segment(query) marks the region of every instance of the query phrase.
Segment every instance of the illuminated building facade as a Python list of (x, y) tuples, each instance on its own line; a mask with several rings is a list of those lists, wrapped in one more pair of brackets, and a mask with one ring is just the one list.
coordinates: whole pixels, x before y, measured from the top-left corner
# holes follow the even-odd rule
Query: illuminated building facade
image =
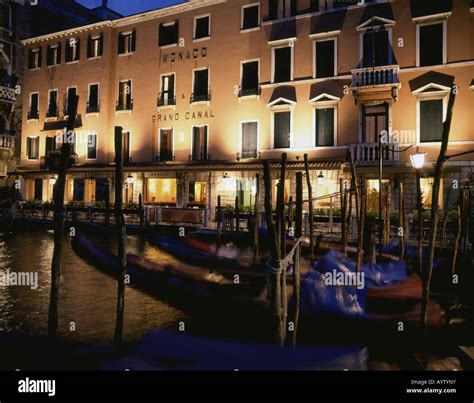
[[(255, 202), (255, 174), (262, 171), (261, 159), (271, 159), (275, 183), (278, 178), (278, 162), (283, 151), (289, 155), (288, 174), (284, 181), (287, 199), (295, 192), (294, 172), (303, 168), (303, 154), (308, 154), (316, 197), (338, 191), (340, 179), (349, 178), (348, 151), (354, 156), (358, 174), (365, 176), (373, 190), (378, 187), (378, 134), (383, 133), (383, 176), (393, 188), (400, 179), (406, 183), (407, 209), (414, 209), (414, 174), (408, 158), (417, 148), (399, 152), (412, 144), (427, 154), (423, 185), (427, 190), (439, 150), (443, 123), (450, 91), (457, 91), (448, 153), (453, 154), (474, 146), (474, 8), (470, 0), (436, 1), (436, 6), (415, 0), (349, 2), (265, 0), (209, 0), (194, 1), (112, 21), (105, 21), (24, 41), (26, 60), (20, 172), (25, 182), (23, 193), (26, 199), (50, 200), (52, 195), (48, 169), (53, 151), (61, 145), (56, 135), (64, 130), (69, 96), (79, 94), (78, 117), (76, 121), (75, 164), (68, 174), (66, 199), (87, 202), (104, 200), (107, 185), (113, 196), (114, 127), (123, 127), (125, 176), (133, 178), (124, 190), (125, 200), (137, 202), (140, 193), (147, 204), (185, 208), (199, 206), (214, 212), (218, 194), (223, 198), (223, 205), (233, 204), (237, 195), (243, 208)], [(473, 155), (449, 160), (445, 188), (451, 180), (466, 181), (474, 168)], [(329, 199), (318, 200), (317, 208), (329, 207)], [(317, 177), (323, 175), (325, 181), (318, 185)]]

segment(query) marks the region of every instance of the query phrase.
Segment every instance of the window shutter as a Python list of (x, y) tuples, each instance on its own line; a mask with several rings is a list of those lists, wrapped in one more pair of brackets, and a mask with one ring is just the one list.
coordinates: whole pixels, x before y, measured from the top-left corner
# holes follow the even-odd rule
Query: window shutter
[(125, 46), (124, 35), (121, 33), (119, 33), (118, 40), (118, 53), (121, 54), (125, 53)]
[(136, 48), (136, 30), (134, 29), (132, 33), (131, 44), (131, 52), (134, 52)]
[(102, 56), (103, 54), (104, 39), (104, 35), (102, 32), (99, 39), (99, 56)]
[(131, 105), (132, 97), (132, 84), (131, 80), (128, 80), (127, 83), (127, 98), (126, 96), (127, 102), (127, 106)]
[(38, 54), (38, 67), (41, 68), (42, 66), (42, 47), (39, 47)]
[(87, 49), (87, 56), (88, 58), (92, 58), (93, 56), (93, 42), (91, 36), (91, 35), (88, 36)]
[(80, 38), (76, 38), (76, 56), (75, 60), (80, 60), (80, 53), (81, 45), (80, 47), (81, 43)]
[(28, 63), (29, 69), (35, 68), (34, 67), (34, 53), (32, 49), (29, 50), (28, 61), (29, 59)]
[(423, 142), (428, 142), (441, 141), (443, 129), (443, 99), (437, 100), (420, 101), (420, 140)]
[(274, 114), (274, 148), (289, 148), (290, 144), (290, 112), (278, 112)]
[(60, 64), (61, 62), (61, 44), (58, 44), (58, 48), (57, 49), (58, 53), (57, 53), (58, 55), (57, 60), (57, 64)]
[(53, 64), (52, 61), (52, 49), (50, 45), (48, 45), (47, 50), (47, 64), (48, 66)]
[(174, 28), (175, 30), (174, 35), (175, 43), (178, 43), (179, 41), (179, 20), (176, 20), (175, 23), (175, 28)]
[(30, 160), (32, 158), (31, 149), (31, 139), (32, 141), (31, 137), (28, 137), (27, 140), (27, 155)]
[(316, 146), (334, 146), (334, 108), (326, 108), (324, 109), (316, 109)]
[(66, 62), (71, 62), (72, 60), (72, 47), (69, 41), (69, 39), (66, 43), (66, 50), (65, 52)]
[(170, 75), (168, 81), (168, 93), (170, 98), (173, 98), (174, 96), (174, 83), (175, 77), (174, 75)]

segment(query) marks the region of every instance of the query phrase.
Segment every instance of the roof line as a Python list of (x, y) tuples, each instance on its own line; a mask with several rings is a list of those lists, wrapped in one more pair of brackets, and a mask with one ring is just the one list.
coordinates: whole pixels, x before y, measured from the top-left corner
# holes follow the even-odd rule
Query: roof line
[(26, 39), (20, 42), (24, 45), (28, 45), (43, 41), (90, 30), (104, 26), (119, 27), (130, 25), (140, 22), (151, 20), (181, 13), (188, 11), (226, 2), (229, 0), (190, 0), (183, 3), (180, 3), (162, 8), (153, 10), (125, 17), (112, 20), (107, 20), (92, 24), (82, 26), (70, 29), (49, 34)]

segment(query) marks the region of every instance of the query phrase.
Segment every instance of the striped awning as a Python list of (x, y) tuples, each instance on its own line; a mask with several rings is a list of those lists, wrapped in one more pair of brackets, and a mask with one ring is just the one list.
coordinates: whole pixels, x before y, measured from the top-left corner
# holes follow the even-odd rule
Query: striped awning
[[(178, 163), (171, 162), (167, 163), (159, 163), (151, 165), (143, 165), (139, 164), (129, 165), (124, 167), (124, 172), (165, 172), (182, 171), (187, 172), (228, 171), (256, 171), (263, 170), (263, 162), (259, 161), (249, 162), (204, 161), (200, 162)], [(336, 170), (340, 169), (344, 161), (340, 160), (314, 160), (309, 162), (309, 170)], [(75, 167), (68, 170), (68, 173), (93, 172), (114, 172), (114, 165), (97, 167), (85, 166)], [(304, 161), (289, 161), (286, 166), (287, 170), (304, 170)], [(281, 168), (281, 162), (277, 161), (270, 161), (270, 169), (276, 170)]]

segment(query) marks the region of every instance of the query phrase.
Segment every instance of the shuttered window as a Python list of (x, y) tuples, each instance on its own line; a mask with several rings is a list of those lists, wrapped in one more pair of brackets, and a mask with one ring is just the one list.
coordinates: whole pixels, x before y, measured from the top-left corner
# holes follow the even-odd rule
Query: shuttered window
[(194, 126), (193, 129), (192, 157), (192, 160), (208, 160), (208, 150), (207, 146), (208, 140), (208, 126), (202, 126), (198, 127)]
[(316, 146), (334, 146), (334, 108), (326, 108), (322, 109), (315, 109), (316, 135)]
[(420, 101), (420, 142), (436, 142), (441, 141), (443, 129), (443, 102), (442, 98), (437, 100), (432, 100)]
[(39, 158), (39, 137), (28, 137), (27, 140), (27, 158), (31, 160), (35, 160)]
[(178, 43), (179, 31), (179, 21), (177, 20), (171, 23), (161, 23), (159, 27), (159, 46), (166, 46)]
[(290, 148), (290, 125), (291, 115), (290, 111), (286, 111), (282, 112), (274, 112), (274, 149), (283, 148)]
[(278, 83), (281, 82), (286, 82), (291, 81), (291, 47), (287, 46), (289, 47), (277, 48), (274, 49), (274, 82)]
[(29, 69), (34, 69), (41, 68), (42, 62), (42, 48), (38, 48), (36, 49), (30, 49), (29, 52), (28, 63)]
[(389, 65), (389, 56), (390, 48), (388, 35), (388, 31), (378, 31), (374, 32), (368, 32), (364, 34), (363, 39), (363, 55), (364, 59), (363, 61), (364, 67), (385, 66)]
[(436, 24), (420, 26), (419, 29), (419, 50), (420, 66), (427, 66), (443, 64), (443, 23), (438, 23)]
[(242, 124), (242, 158), (257, 158), (257, 144), (258, 122), (246, 122)]
[(93, 133), (94, 134), (88, 134), (87, 153), (87, 159), (97, 159), (97, 134)]
[(89, 87), (89, 95), (87, 109), (87, 113), (95, 113), (99, 112), (99, 84), (90, 84)]
[(89, 36), (88, 39), (88, 44), (87, 57), (90, 58), (97, 58), (102, 56), (103, 54), (103, 46), (104, 38), (102, 33), (100, 36)]
[(243, 7), (242, 12), (242, 25), (241, 29), (244, 30), (260, 27), (259, 14), (259, 5), (257, 4), (252, 6)]
[(194, 39), (201, 39), (206, 38), (210, 36), (210, 17), (208, 16), (203, 16), (205, 17), (200, 17), (195, 19), (195, 24)]
[(45, 138), (45, 155), (48, 155), (49, 152), (52, 151), (56, 150), (56, 137), (54, 136), (50, 136)]
[(61, 46), (60, 44), (52, 46), (48, 46), (47, 51), (47, 66), (54, 66), (60, 64), (61, 56)]
[(68, 63), (72, 62), (79, 61), (80, 57), (80, 39), (78, 38), (70, 38), (66, 43), (66, 51), (65, 49), (66, 57), (65, 55), (67, 64)]
[(242, 84), (241, 82), (242, 90), (242, 95), (254, 95), (259, 87), (259, 61), (253, 61), (251, 62), (247, 62), (242, 64)]
[(136, 31), (134, 30), (131, 32), (122, 32), (119, 34), (118, 41), (118, 53), (121, 54), (125, 54), (132, 53), (135, 51), (136, 45)]
[(335, 40), (329, 40), (325, 41), (320, 41), (316, 42), (316, 77), (319, 78), (330, 77), (334, 76), (334, 72), (335, 68), (334, 64), (335, 56)]

